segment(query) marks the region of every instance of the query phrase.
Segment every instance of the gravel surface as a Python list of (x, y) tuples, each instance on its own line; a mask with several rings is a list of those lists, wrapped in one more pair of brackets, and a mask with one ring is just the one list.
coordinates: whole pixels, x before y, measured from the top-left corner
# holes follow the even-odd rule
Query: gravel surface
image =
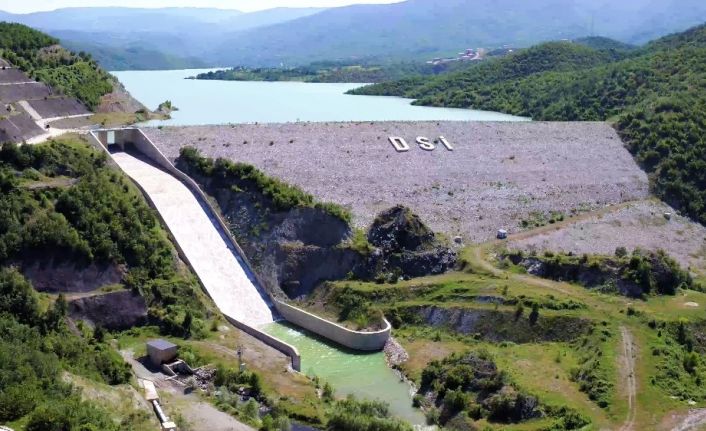
[[(492, 239), (500, 227), (516, 232), (520, 221), (537, 212), (590, 210), (610, 204), (645, 198), (648, 194), (648, 182), (645, 174), (639, 169), (613, 129), (605, 123), (557, 123), (401, 122), (359, 123), (294, 123), (282, 124), (149, 128), (144, 131), (170, 159), (177, 158), (180, 146), (194, 145), (210, 157), (223, 157), (256, 165), (268, 174), (301, 187), (320, 200), (334, 202), (352, 208), (357, 226), (366, 228), (378, 213), (396, 204), (407, 205), (435, 230), (451, 236), (461, 235), (467, 243)], [(440, 145), (432, 152), (423, 151), (414, 141), (418, 135), (434, 139), (443, 135), (455, 149), (450, 152)], [(389, 136), (403, 136), (410, 144), (410, 152), (398, 153), (388, 141)]]
[(0, 143), (9, 141), (14, 142), (20, 142), (42, 134), (44, 132), (34, 121), (29, 115), (23, 112), (19, 112), (15, 114), (5, 117), (0, 117)]
[(88, 114), (90, 113), (85, 106), (75, 99), (64, 97), (61, 98), (43, 99), (29, 101), (29, 103), (34, 110), (43, 118), (52, 118)]
[(42, 99), (51, 96), (52, 93), (49, 87), (42, 83), (31, 83), (27, 84), (22, 84), (0, 85), (0, 101), (5, 104), (12, 103), (22, 100)]
[[(651, 250), (662, 248), (678, 261), (685, 268), (689, 268), (697, 274), (706, 275), (706, 227), (680, 216), (672, 208), (658, 201), (646, 200), (629, 204), (613, 211), (579, 220), (560, 229), (550, 231), (534, 236), (509, 242), (511, 247), (527, 250), (548, 250), (583, 253), (613, 254), (616, 248), (622, 246), (631, 251), (638, 247)], [(672, 213), (671, 220), (664, 218), (664, 213)]]
[[(30, 82), (35, 80), (30, 78), (25, 74), (21, 71), (17, 69), (4, 69), (0, 71), (0, 83)], [(2, 67), (2, 61), (0, 59), (0, 67)]]

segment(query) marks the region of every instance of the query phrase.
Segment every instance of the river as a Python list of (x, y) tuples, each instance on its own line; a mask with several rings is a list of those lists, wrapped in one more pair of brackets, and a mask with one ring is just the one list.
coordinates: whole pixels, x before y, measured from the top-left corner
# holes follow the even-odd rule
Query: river
[(345, 95), (346, 91), (363, 85), (347, 83), (326, 84), (293, 82), (255, 82), (192, 80), (184, 79), (208, 70), (177, 70), (173, 71), (132, 71), (112, 72), (125, 86), (132, 95), (151, 109), (156, 109), (160, 103), (169, 100), (180, 110), (172, 113), (172, 119), (164, 121), (151, 121), (148, 125), (167, 125), (176, 126), (239, 123), (277, 123), (303, 121), (319, 122), (328, 121), (455, 121), (520, 121), (525, 119), (500, 113), (459, 109), (413, 106), (410, 99), (391, 97)]
[(383, 352), (366, 353), (344, 349), (303, 330), (286, 324), (276, 323), (264, 328), (266, 332), (298, 348), (302, 361), (301, 371), (310, 376), (317, 376), (333, 386), (337, 396), (345, 396), (352, 394), (359, 398), (384, 401), (388, 403), (393, 414), (416, 425), (425, 424), (424, 416), (419, 409), (412, 407), (411, 386), (402, 380), (387, 366)]

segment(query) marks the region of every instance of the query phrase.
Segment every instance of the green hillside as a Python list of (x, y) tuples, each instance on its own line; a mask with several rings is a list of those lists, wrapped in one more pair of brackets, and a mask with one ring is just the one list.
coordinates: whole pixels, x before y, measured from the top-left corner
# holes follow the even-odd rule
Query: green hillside
[(90, 109), (94, 110), (100, 102), (100, 97), (113, 91), (113, 77), (101, 69), (90, 56), (82, 53), (77, 55), (58, 46), (58, 40), (23, 25), (3, 22), (0, 25), (0, 56), (27, 73), (31, 77), (47, 84), (65, 95), (77, 98)]
[[(385, 95), (415, 98), (422, 98), (455, 92), (462, 90), (466, 93), (472, 91), (481, 92), (490, 85), (523, 78), (538, 73), (550, 71), (570, 71), (583, 69), (608, 63), (623, 58), (626, 54), (610, 50), (598, 50), (585, 46), (568, 42), (550, 42), (516, 52), (504, 58), (479, 64), (475, 67), (434, 78), (418, 77), (364, 87), (350, 91), (350, 94), (369, 95)], [(469, 105), (458, 103), (451, 106), (469, 107)]]
[[(541, 45), (533, 50), (544, 50), (544, 56), (532, 56), (531, 50), (463, 72), (436, 77), (388, 83), (356, 90), (356, 94), (399, 95), (418, 99), (415, 103), (420, 105), (443, 106), (500, 111), (540, 120), (563, 121), (612, 121), (630, 150), (651, 176), (653, 189), (659, 197), (702, 223), (706, 223), (706, 92), (706, 26), (702, 25), (685, 32), (660, 39), (631, 54), (624, 54), (616, 50), (596, 51), (593, 57), (568, 56), (568, 61), (557, 60), (565, 57), (558, 45)], [(575, 46), (564, 50), (580, 52)]]
[[(155, 214), (127, 178), (107, 164), (107, 156), (74, 137), (67, 137), (36, 146), (6, 144), (0, 147), (0, 422), (16, 429), (35, 430), (143, 429), (134, 426), (149, 419), (139, 415), (121, 418), (122, 424), (112, 419), (121, 413), (106, 410), (91, 402), (82, 401), (81, 392), (61, 377), (66, 373), (84, 377), (93, 382), (112, 385), (128, 383), (132, 375), (130, 368), (103, 337), (103, 331), (79, 324), (71, 330), (67, 320), (69, 305), (62, 295), (35, 292), (29, 278), (23, 277), (25, 266), (38, 262), (71, 267), (78, 278), (83, 270), (93, 265), (126, 268), (122, 286), (112, 286), (116, 289), (129, 288), (143, 296), (149, 308), (148, 320), (164, 334), (199, 336), (205, 326), (205, 307), (198, 294), (199, 288), (195, 281), (178, 267), (173, 249)], [(184, 325), (190, 315), (188, 328)]]
[(610, 38), (598, 36), (593, 36), (589, 37), (584, 37), (573, 40), (572, 42), (595, 49), (604, 50), (630, 51), (637, 48), (636, 46), (618, 41)]

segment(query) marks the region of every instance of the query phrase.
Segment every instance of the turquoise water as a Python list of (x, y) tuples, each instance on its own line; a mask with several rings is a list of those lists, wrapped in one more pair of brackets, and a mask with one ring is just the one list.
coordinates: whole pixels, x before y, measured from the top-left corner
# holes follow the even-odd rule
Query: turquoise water
[(399, 379), (387, 365), (383, 352), (365, 353), (345, 350), (297, 328), (279, 323), (275, 323), (263, 329), (268, 333), (296, 347), (300, 352), (302, 359), (302, 372), (310, 376), (316, 376), (332, 385), (339, 397), (353, 394), (359, 398), (376, 399), (388, 402), (393, 414), (414, 424), (423, 424), (425, 420), (421, 411), (412, 407), (411, 387)]
[(113, 72), (120, 80), (131, 94), (151, 109), (156, 109), (158, 104), (170, 99), (179, 110), (173, 113), (171, 120), (150, 122), (149, 125), (200, 125), (204, 124), (292, 122), (299, 121), (430, 121), (454, 120), (499, 121), (519, 121), (523, 118), (492, 112), (412, 106), (409, 99), (390, 97), (344, 95), (347, 91), (363, 84), (318, 84), (294, 82), (251, 82), (188, 80), (184, 78), (198, 74), (203, 70), (177, 70), (173, 71), (133, 71)]

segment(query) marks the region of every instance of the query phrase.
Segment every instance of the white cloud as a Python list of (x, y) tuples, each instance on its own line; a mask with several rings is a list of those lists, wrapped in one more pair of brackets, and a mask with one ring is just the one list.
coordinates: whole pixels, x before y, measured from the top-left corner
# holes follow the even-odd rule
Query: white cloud
[(92, 0), (88, 1), (82, 0), (0, 0), (0, 10), (17, 13), (52, 10), (65, 7), (100, 7), (111, 6), (134, 7), (148, 7), (152, 8), (163, 7), (212, 7), (226, 9), (236, 9), (248, 12), (276, 7), (333, 7), (359, 3), (395, 3), (401, 0), (363, 0), (359, 1), (351, 0)]

